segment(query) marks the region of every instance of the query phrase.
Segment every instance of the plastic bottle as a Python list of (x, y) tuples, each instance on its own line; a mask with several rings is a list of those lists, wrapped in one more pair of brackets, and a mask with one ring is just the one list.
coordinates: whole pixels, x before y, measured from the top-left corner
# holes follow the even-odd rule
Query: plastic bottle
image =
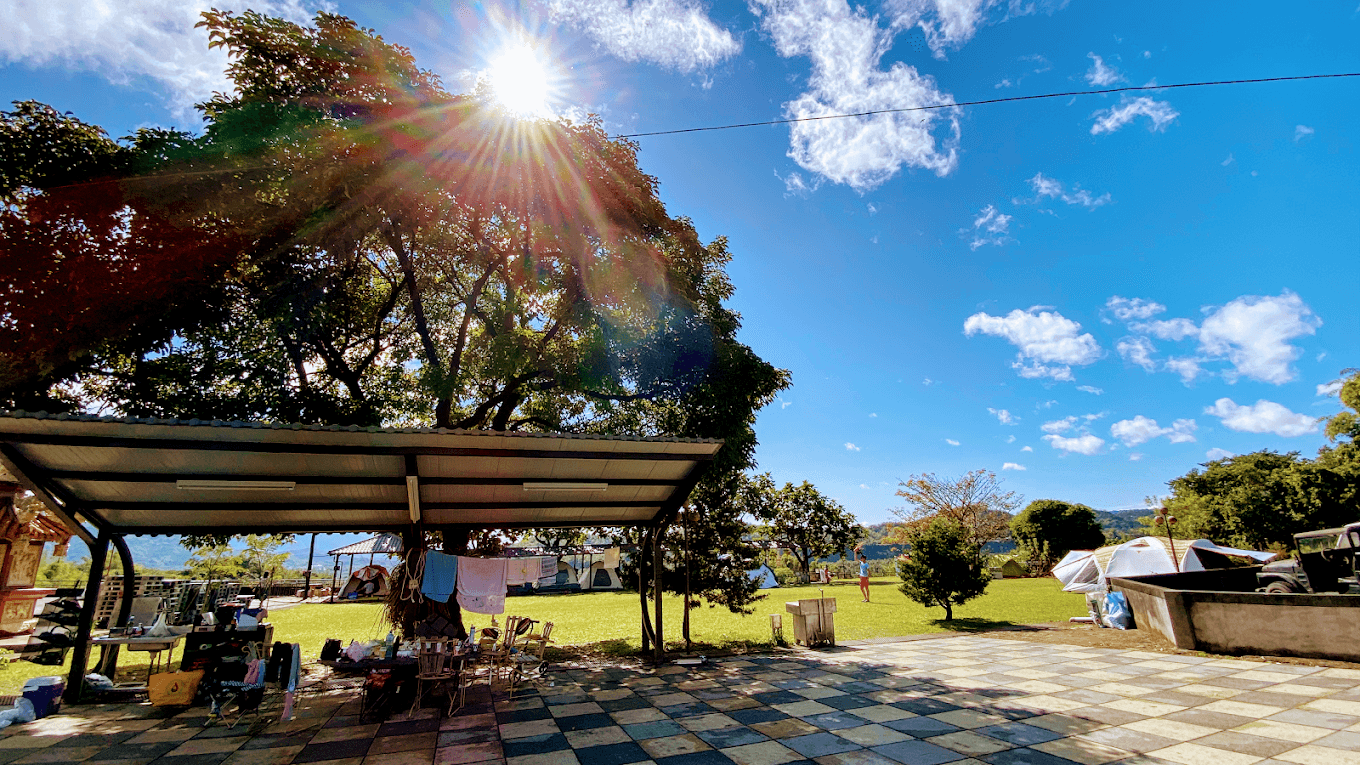
[(385, 658), (390, 659), (394, 658), (395, 654), (395, 634), (390, 630), (385, 639)]

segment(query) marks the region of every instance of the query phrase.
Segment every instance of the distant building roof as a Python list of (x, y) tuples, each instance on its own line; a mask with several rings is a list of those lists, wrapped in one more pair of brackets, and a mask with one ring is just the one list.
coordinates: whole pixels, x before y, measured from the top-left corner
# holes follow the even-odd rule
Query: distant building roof
[(397, 534), (383, 533), (328, 552), (327, 556), (344, 555), (354, 555), (373, 554), (394, 555), (402, 552), (402, 540)]

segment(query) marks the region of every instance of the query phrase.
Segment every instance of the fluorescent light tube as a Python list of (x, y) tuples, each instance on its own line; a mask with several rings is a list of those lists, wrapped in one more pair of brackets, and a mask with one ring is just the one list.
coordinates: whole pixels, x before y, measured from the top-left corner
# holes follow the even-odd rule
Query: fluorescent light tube
[(181, 479), (176, 481), (177, 489), (202, 491), (209, 490), (258, 491), (290, 491), (295, 489), (296, 483), (292, 481), (229, 480), (189, 480)]
[(522, 487), (527, 491), (603, 491), (608, 489), (608, 483), (558, 482), (525, 482)]

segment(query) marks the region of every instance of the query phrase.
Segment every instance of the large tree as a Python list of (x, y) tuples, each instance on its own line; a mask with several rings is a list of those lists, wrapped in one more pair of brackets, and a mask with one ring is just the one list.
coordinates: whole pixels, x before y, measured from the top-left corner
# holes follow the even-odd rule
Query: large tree
[(936, 515), (920, 522), (911, 524), (905, 529), (905, 540), (911, 547), (911, 555), (898, 560), (897, 569), (902, 582), (899, 588), (909, 598), (925, 606), (938, 606), (945, 609), (945, 622), (952, 621), (954, 607), (983, 594), (991, 579), (990, 571), (982, 562), (979, 546), (974, 540), (974, 533), (959, 521), (946, 515)]
[(910, 507), (892, 510), (904, 525), (894, 529), (894, 541), (908, 541), (910, 530), (939, 518), (947, 518), (961, 525), (966, 531), (971, 548), (981, 557), (984, 544), (1007, 538), (1011, 516), (1020, 504), (1021, 498), (1013, 492), (1004, 490), (998, 477), (992, 472), (980, 469), (971, 471), (956, 479), (941, 478), (931, 473), (915, 475), (900, 483), (896, 495), (909, 501)]
[(1031, 572), (1037, 574), (1046, 573), (1072, 549), (1094, 549), (1105, 544), (1105, 535), (1095, 511), (1086, 505), (1042, 498), (1031, 502), (1010, 521), (1010, 533), (1018, 547), (1026, 553)]
[[(452, 95), (408, 53), (338, 15), (319, 13), (309, 28), (254, 13), (204, 13), (207, 38), (228, 52), (231, 88), (199, 107), (206, 125), (201, 135), (149, 130), (116, 142), (94, 127), (35, 103), (6, 114), (0, 140), (1, 309), (12, 331), (0, 334), (0, 404), (49, 410), (89, 408), (140, 416), (725, 438), (726, 444), (691, 497), (696, 519), (689, 536), (723, 540), (739, 515), (733, 499), (738, 474), (754, 465), (754, 416), (789, 380), (737, 340), (740, 318), (724, 304), (732, 295), (725, 239), (702, 242), (689, 219), (671, 215), (659, 199), (656, 180), (638, 168), (636, 143), (608, 138), (598, 121), (524, 120), (504, 112), (480, 92)], [(751, 600), (745, 581), (726, 574), (704, 593), (738, 610)], [(454, 530), (436, 536), (450, 552), (463, 552), (499, 537)]]
[(748, 479), (742, 489), (741, 500), (747, 513), (760, 521), (759, 533), (779, 547), (790, 551), (796, 560), (800, 575), (805, 581), (809, 578), (811, 562), (816, 559), (845, 553), (865, 536), (863, 528), (854, 517), (838, 503), (824, 495), (806, 480), (797, 485), (789, 483), (778, 489), (769, 474), (759, 474)]

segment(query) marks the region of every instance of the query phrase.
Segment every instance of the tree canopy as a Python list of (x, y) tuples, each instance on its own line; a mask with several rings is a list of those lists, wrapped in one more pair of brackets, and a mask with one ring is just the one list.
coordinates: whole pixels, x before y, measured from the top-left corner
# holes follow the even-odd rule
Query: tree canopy
[(941, 478), (931, 473), (915, 475), (900, 483), (896, 495), (905, 498), (912, 506), (892, 511), (905, 524), (893, 530), (894, 541), (909, 541), (910, 528), (928, 523), (938, 517), (948, 518), (960, 524), (967, 532), (969, 543), (981, 554), (982, 546), (989, 542), (1006, 538), (1009, 533), (1011, 514), (1020, 506), (1021, 498), (1013, 492), (1003, 490), (1000, 479), (992, 472), (980, 469), (971, 471), (956, 479)]
[(1010, 521), (1011, 536), (1027, 557), (1032, 574), (1046, 573), (1072, 549), (1095, 549), (1105, 544), (1106, 537), (1095, 510), (1085, 505), (1049, 499), (1034, 500)]
[(852, 514), (835, 501), (825, 496), (806, 480), (798, 484), (787, 483), (778, 489), (768, 473), (748, 478), (741, 490), (741, 501), (744, 511), (760, 522), (757, 532), (781, 548), (788, 549), (796, 559), (800, 574), (807, 579), (812, 560), (845, 553), (865, 536), (863, 528)]
[(945, 621), (952, 621), (954, 607), (983, 594), (991, 579), (990, 569), (982, 564), (979, 546), (974, 540), (974, 533), (958, 520), (945, 515), (937, 515), (905, 528), (905, 540), (911, 547), (910, 557), (898, 559), (897, 570), (902, 582), (899, 588), (907, 597), (925, 606), (938, 606), (945, 608)]

